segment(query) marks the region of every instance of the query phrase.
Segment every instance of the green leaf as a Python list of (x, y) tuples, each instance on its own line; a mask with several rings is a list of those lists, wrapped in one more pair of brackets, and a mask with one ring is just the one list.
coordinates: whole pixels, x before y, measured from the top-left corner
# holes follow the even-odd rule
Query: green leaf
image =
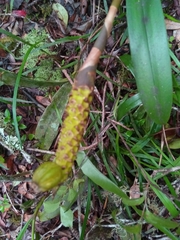
[[(32, 87), (30, 88), (41, 87), (58, 86), (63, 83), (67, 82), (67, 79), (60, 79), (60, 81), (59, 82), (55, 81), (54, 82), (50, 81), (39, 81), (35, 80), (32, 78), (27, 77), (23, 76), (21, 76), (21, 78), (19, 86), (24, 87)], [(0, 68), (0, 83), (12, 86), (14, 86), (16, 82), (17, 74), (9, 72), (9, 71), (4, 70)]]
[(135, 234), (141, 233), (142, 225), (138, 224), (136, 225), (130, 226), (132, 225), (126, 226), (126, 225), (122, 227), (127, 231), (127, 232)]
[(44, 201), (43, 206), (43, 210), (40, 212), (39, 212), (38, 216), (41, 222), (42, 221), (46, 221), (55, 217), (59, 215), (60, 207), (61, 202), (65, 200), (64, 199), (68, 191), (68, 190), (67, 186), (61, 185), (63, 186), (60, 186), (55, 195), (56, 196), (50, 197)]
[(100, 172), (92, 163), (88, 158), (85, 153), (81, 151), (77, 155), (77, 160), (78, 165), (86, 176), (88, 177), (95, 183), (104, 189), (108, 191), (116, 194), (124, 199), (124, 202), (127, 198), (128, 200), (128, 196), (117, 186), (109, 179)]
[(121, 102), (117, 108), (117, 119), (118, 121), (122, 119), (120, 118), (122, 118), (129, 112), (133, 109), (141, 104), (142, 104), (140, 97), (140, 95), (139, 94), (135, 94), (135, 95), (131, 97), (126, 100)]
[(144, 199), (144, 195), (143, 197), (135, 199), (122, 199), (122, 202), (127, 206), (135, 206), (139, 205), (143, 203), (145, 198)]
[(65, 186), (61, 186), (58, 190), (55, 196), (53, 197), (48, 198), (43, 204), (43, 211), (38, 214), (40, 221), (46, 221), (55, 217), (60, 214), (59, 213), (60, 204), (62, 200), (64, 195), (66, 195), (67, 191), (67, 187)]
[(137, 153), (142, 149), (143, 149), (144, 146), (147, 146), (148, 142), (152, 139), (146, 137), (145, 138), (138, 140), (139, 141), (135, 144), (133, 146), (131, 149), (131, 150), (133, 153)]
[(135, 211), (149, 223), (150, 223), (154, 226), (155, 225), (159, 225), (158, 230), (160, 226), (162, 226), (169, 229), (173, 229), (179, 226), (179, 223), (166, 218), (160, 217), (152, 213), (148, 210), (144, 211), (138, 210), (140, 209), (135, 208)]
[(180, 225), (176, 231), (177, 234), (180, 235)]
[(177, 222), (173, 221), (169, 220), (171, 219), (167, 219), (154, 215), (156, 214), (153, 214), (149, 211), (145, 211), (143, 215), (144, 218), (147, 222), (152, 224), (153, 225), (157, 225), (162, 226), (169, 229), (173, 229), (179, 226), (179, 224)]
[(179, 149), (180, 147), (180, 140), (178, 137), (177, 139), (173, 139), (168, 145), (170, 149)]
[(50, 213), (55, 212), (58, 208), (59, 210), (60, 203), (60, 199), (55, 199), (52, 198), (48, 199), (48, 200), (44, 202), (43, 207), (44, 205), (44, 210), (46, 213)]
[(57, 192), (55, 196), (55, 198), (58, 198), (59, 199), (63, 197), (67, 192), (67, 186), (62, 185), (62, 187), (61, 185)]
[(73, 213), (71, 209), (70, 208), (67, 212), (65, 208), (61, 206), (60, 209), (60, 214), (61, 222), (65, 227), (69, 227), (72, 228), (73, 224)]
[(83, 179), (75, 179), (73, 183), (73, 189), (76, 191), (78, 191), (80, 186), (83, 184), (84, 185), (85, 180)]
[(169, 220), (171, 219), (166, 219), (158, 216), (154, 214), (153, 214), (149, 211), (148, 210), (144, 212), (136, 208), (135, 207), (136, 212), (142, 217), (146, 220), (146, 222), (151, 224), (157, 229), (158, 229), (162, 232), (166, 234), (169, 238), (170, 239), (174, 240), (178, 240), (180, 238), (176, 238), (170, 230), (169, 232), (169, 229), (173, 229), (179, 226), (179, 223), (174, 221)]
[(130, 44), (131, 54), (137, 86), (143, 104), (147, 112), (154, 121), (159, 124), (163, 124), (167, 122), (170, 115), (172, 104), (172, 79), (171, 66), (166, 31), (162, 9), (161, 2), (160, 0), (153, 0), (149, 1), (145, 0), (126, 0), (128, 29)]
[(179, 215), (179, 212), (175, 207), (171, 199), (169, 198), (163, 193), (155, 187), (152, 184), (151, 187), (153, 191), (154, 191), (157, 196), (161, 201), (173, 217), (175, 217)]
[(154, 226), (169, 237), (169, 239), (174, 240), (179, 240), (179, 237), (177, 237), (168, 229), (162, 226), (156, 225), (154, 225)]
[(129, 54), (125, 54), (121, 56), (120, 55), (120, 59), (126, 67), (132, 74), (134, 77), (134, 70), (131, 57)]
[(78, 192), (71, 188), (70, 187), (69, 192), (67, 198), (68, 203), (71, 203), (71, 206), (77, 198)]
[(58, 207), (55, 211), (49, 212), (48, 213), (45, 211), (39, 213), (38, 216), (40, 221), (42, 222), (47, 221), (59, 215), (59, 209)]
[(5, 162), (4, 164), (5, 160), (0, 154), (0, 167), (4, 169), (9, 170), (6, 166)]
[(34, 134), (30, 134), (32, 133), (28, 134), (28, 140), (30, 140), (30, 141), (34, 139), (35, 135), (34, 137)]
[(84, 189), (84, 179), (78, 179), (74, 180), (73, 184), (73, 188), (69, 188), (68, 191), (68, 193), (63, 198), (63, 206), (66, 211), (69, 210), (74, 203), (77, 199), (79, 195), (80, 194), (81, 194)]
[(162, 192), (158, 187), (158, 186), (154, 180), (147, 174), (149, 173), (146, 173), (146, 175), (148, 178), (150, 182), (150, 185), (152, 189), (163, 204), (173, 217), (175, 217), (179, 215), (179, 211), (175, 208), (174, 204), (171, 199), (167, 197), (167, 195)]
[(29, 219), (21, 230), (16, 239), (16, 240), (20, 240), (25, 239), (23, 238), (26, 231), (28, 227), (31, 223), (32, 222), (32, 218), (30, 219)]
[(0, 163), (4, 163), (5, 161), (5, 160), (0, 154)]
[(69, 83), (65, 83), (54, 96), (51, 103), (46, 109), (41, 117), (40, 121), (38, 123), (35, 134), (35, 138), (39, 140), (40, 146), (41, 148), (45, 149), (49, 149), (58, 132), (58, 128), (61, 121), (62, 116), (64, 112), (65, 107), (68, 101), (69, 93), (71, 89), (71, 85)]
[(11, 115), (9, 110), (7, 108), (4, 113), (5, 117), (9, 119), (11, 119)]

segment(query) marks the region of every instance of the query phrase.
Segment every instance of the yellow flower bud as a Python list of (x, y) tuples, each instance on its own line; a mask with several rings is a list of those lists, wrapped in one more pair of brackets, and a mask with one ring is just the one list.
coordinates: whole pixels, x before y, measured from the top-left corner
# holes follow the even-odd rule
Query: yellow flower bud
[(47, 191), (57, 186), (64, 181), (64, 175), (61, 167), (54, 162), (45, 162), (39, 166), (34, 173), (33, 177), (33, 181), (38, 187), (41, 191)]

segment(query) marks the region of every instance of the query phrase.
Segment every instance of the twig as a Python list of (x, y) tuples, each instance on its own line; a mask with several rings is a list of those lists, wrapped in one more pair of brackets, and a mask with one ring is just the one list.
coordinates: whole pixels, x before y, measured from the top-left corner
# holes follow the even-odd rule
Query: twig
[(34, 148), (27, 147), (26, 150), (37, 152), (45, 154), (55, 155), (55, 152), (51, 151), (45, 150)]
[(15, 213), (19, 215), (19, 212), (18, 211), (14, 206), (12, 202), (10, 196), (9, 198), (8, 192), (7, 192), (5, 183), (3, 181), (3, 187), (4, 185), (5, 192), (10, 203), (12, 207), (15, 212)]
[[(65, 76), (69, 81), (71, 85), (73, 85), (73, 81), (72, 80), (67, 72), (68, 71), (64, 69), (60, 70), (63, 72)], [(59, 63), (55, 61), (56, 64), (60, 69), (61, 67)]]
[(166, 146), (170, 154), (174, 161), (176, 160), (171, 151), (168, 144), (165, 131), (164, 124), (163, 126), (163, 135)]
[(53, 234), (59, 229), (63, 226), (62, 222), (58, 227), (45, 233), (40, 239), (40, 240), (44, 240), (45, 238), (44, 237), (49, 234), (51, 234), (52, 238), (53, 236)]
[(105, 113), (105, 100), (106, 96), (107, 82), (106, 82), (104, 87), (103, 92), (102, 106), (102, 124), (101, 128), (103, 129), (104, 127)]
[(107, 118), (111, 123), (116, 124), (126, 129), (127, 130), (133, 131), (133, 129), (127, 127), (121, 123), (114, 120), (108, 117)]

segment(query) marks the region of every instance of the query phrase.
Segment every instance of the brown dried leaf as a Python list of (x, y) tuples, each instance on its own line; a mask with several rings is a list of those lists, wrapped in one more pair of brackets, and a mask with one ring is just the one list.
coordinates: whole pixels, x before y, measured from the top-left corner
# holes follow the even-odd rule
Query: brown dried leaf
[(133, 184), (131, 188), (130, 189), (130, 199), (135, 199), (140, 198), (140, 190), (139, 186), (138, 181), (139, 180), (135, 179)]
[(87, 0), (81, 0), (80, 2), (81, 14), (84, 15), (86, 14), (87, 8)]
[(9, 155), (7, 158), (6, 156), (6, 161), (7, 167), (10, 171), (11, 174), (15, 173), (14, 172), (14, 161), (17, 155), (16, 154), (13, 154)]
[(30, 220), (34, 215), (33, 214), (29, 215), (26, 213), (24, 215), (24, 221), (26, 222)]
[(28, 191), (25, 195), (25, 197), (32, 200), (33, 199), (35, 199), (36, 195), (29, 192)]
[(45, 106), (49, 106), (51, 102), (49, 100), (47, 97), (40, 96), (36, 96), (36, 100), (40, 103)]
[(168, 19), (165, 20), (166, 28), (168, 30), (175, 30), (180, 29), (180, 23), (172, 21)]
[(22, 195), (23, 195), (23, 196), (27, 194), (27, 183), (26, 182), (21, 184), (20, 184), (18, 188), (18, 192)]
[(5, 228), (6, 226), (4, 222), (1, 218), (0, 216), (0, 227)]

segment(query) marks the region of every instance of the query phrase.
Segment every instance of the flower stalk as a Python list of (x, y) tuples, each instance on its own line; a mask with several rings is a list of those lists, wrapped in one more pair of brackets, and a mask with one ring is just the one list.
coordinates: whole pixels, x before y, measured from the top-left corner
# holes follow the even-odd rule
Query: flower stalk
[[(74, 81), (69, 99), (65, 112), (65, 119), (63, 123), (60, 135), (58, 146), (56, 153), (55, 162), (52, 162), (52, 170), (49, 162), (47, 168), (44, 162), (37, 170), (36, 170), (33, 177), (33, 181), (39, 186), (41, 191), (46, 191), (62, 183), (67, 179), (76, 158), (76, 155), (79, 149), (80, 144), (82, 140), (86, 125), (93, 96), (92, 97), (93, 92), (94, 84), (96, 76), (96, 70), (99, 59), (105, 47), (108, 38), (112, 29), (114, 19), (118, 10), (121, 0), (113, 0), (103, 26), (99, 36), (89, 54), (86, 60), (80, 69)], [(39, 176), (39, 174), (42, 176), (48, 174), (48, 178), (45, 178), (46, 182), (43, 186), (43, 182)], [(59, 174), (60, 177), (54, 178), (54, 174)], [(58, 170), (59, 169), (58, 173), (54, 170), (56, 165)]]

